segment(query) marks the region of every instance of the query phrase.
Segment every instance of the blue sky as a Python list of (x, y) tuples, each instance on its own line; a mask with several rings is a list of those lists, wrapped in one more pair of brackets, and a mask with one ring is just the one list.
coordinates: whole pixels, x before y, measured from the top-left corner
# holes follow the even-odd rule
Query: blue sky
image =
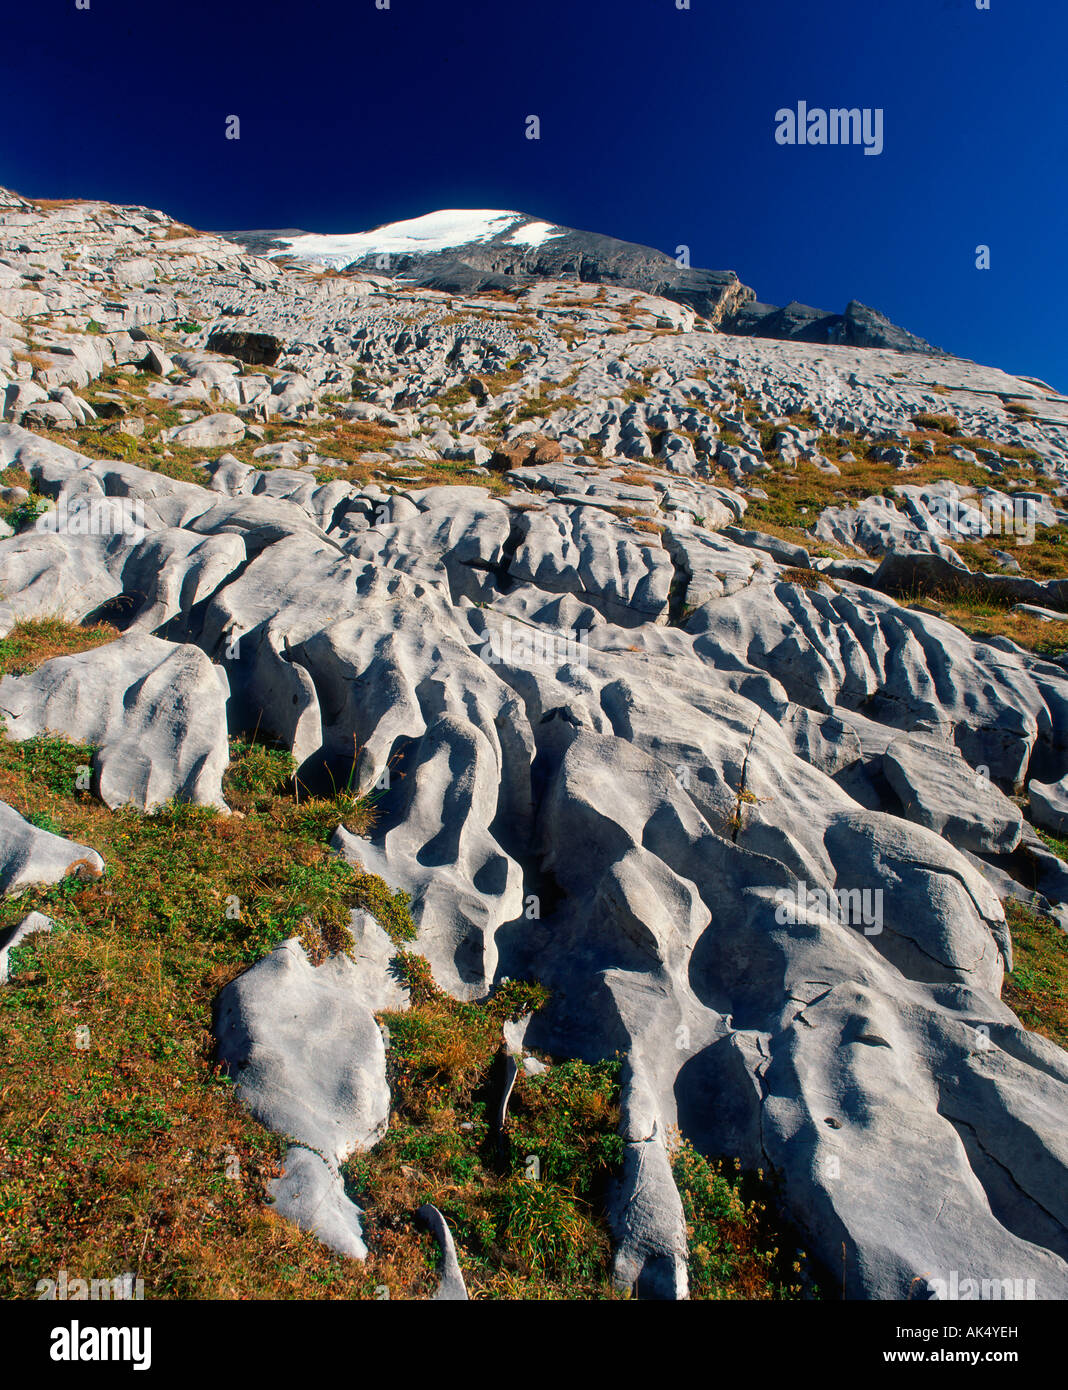
[[(797, 300), (838, 311), (856, 297), (947, 350), (1068, 387), (1064, 258), (1068, 249), (1068, 9), (1063, 0), (991, 0), (988, 12), (969, 0), (694, 0), (681, 12), (673, 0), (392, 0), (384, 11), (371, 0), (221, 0), (147, 4), (142, 0), (38, 0), (5, 13), (1, 62), (7, 134), (0, 151), (0, 182), (35, 197), (89, 196), (157, 206), (204, 229), (294, 226), (317, 231), (351, 231), (445, 207), (507, 207), (669, 250), (686, 243), (694, 265), (733, 269), (767, 302)], [(778, 146), (774, 112), (801, 99), (811, 107), (883, 108), (886, 149), (870, 158), (861, 149)], [(990, 245), (991, 269), (975, 269), (975, 247)], [(224, 139), (226, 117), (240, 116), (241, 140)], [(541, 117), (541, 140), (523, 136), (529, 114)]]

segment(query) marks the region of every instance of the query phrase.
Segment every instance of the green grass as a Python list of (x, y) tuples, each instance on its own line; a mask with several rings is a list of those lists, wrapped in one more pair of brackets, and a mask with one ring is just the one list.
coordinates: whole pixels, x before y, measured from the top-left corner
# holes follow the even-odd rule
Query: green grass
[(539, 417), (547, 416), (560, 409), (569, 410), (577, 408), (580, 403), (574, 396), (559, 390), (553, 390), (551, 393), (543, 390), (541, 394), (525, 399), (515, 411), (514, 420), (518, 422)]
[[(1064, 1048), (1068, 1048), (1068, 939), (1056, 923), (1011, 900), (1006, 905), (1006, 915), (1013, 943), (1014, 969), (1005, 979), (1002, 997), (1026, 1027), (1041, 1034)], [(1068, 844), (1051, 836), (1041, 836), (1061, 858), (1068, 859)]]
[[(281, 1142), (250, 1120), (213, 1064), (212, 1005), (220, 986), (283, 939), (297, 933), (318, 957), (347, 948), (349, 910), (368, 907), (401, 940), (415, 934), (405, 900), (331, 854), (321, 837), (297, 823), (289, 754), (235, 739), (224, 789), (235, 816), (186, 805), (170, 805), (154, 815), (109, 811), (76, 784), (93, 750), (46, 737), (19, 744), (0, 738), (0, 797), (35, 823), (100, 851), (108, 868), (98, 880), (69, 879), (0, 903), (0, 926), (11, 926), (34, 907), (47, 912), (56, 927), (12, 953), (12, 977), (0, 994), (0, 1046), (5, 1068), (0, 1093), (0, 1297), (32, 1297), (35, 1282), (63, 1267), (89, 1279), (136, 1269), (145, 1280), (146, 1297), (373, 1297), (368, 1272), (274, 1217), (264, 1204), (264, 1183), (276, 1173)], [(0, 646), (0, 669), (18, 669), (107, 635), (51, 622), (21, 625)]]
[(589, 1196), (600, 1178), (623, 1160), (622, 1138), (605, 1123), (614, 1117), (618, 1104), (618, 1062), (600, 1064), (566, 1061), (543, 1074), (525, 1080), (521, 1094), (525, 1103), (518, 1108), (510, 1133), (513, 1152), (522, 1157), (537, 1155), (543, 1177), (563, 1185), (579, 1196)]
[(0, 501), (0, 516), (14, 531), (18, 531), (28, 524), (32, 523), (45, 507), (46, 501), (37, 494), (32, 480), (29, 474), (19, 467), (11, 466), (0, 471), (0, 487), (11, 488), (21, 487), (29, 493), (28, 498), (21, 500)]
[(672, 1171), (681, 1197), (686, 1221), (689, 1256), (690, 1298), (705, 1300), (748, 1299), (797, 1299), (803, 1296), (802, 1272), (805, 1265), (805, 1254), (792, 1248), (791, 1236), (774, 1218), (762, 1173), (744, 1175), (736, 1164), (732, 1169), (722, 1162), (710, 1162), (685, 1142), (677, 1144), (672, 1157)]
[[(263, 757), (257, 746), (233, 742), (233, 765), (223, 784), (230, 804), (248, 809), (230, 818), (212, 809), (175, 801), (148, 816), (128, 807), (110, 813), (79, 787), (79, 771), (91, 764), (94, 749), (42, 734), (22, 743), (0, 742), (0, 794), (26, 816), (45, 819), (68, 836), (99, 849), (109, 863), (106, 887), (98, 895), (76, 892), (68, 883), (38, 890), (0, 906), (0, 920), (23, 915), (28, 902), (46, 912), (58, 911), (72, 928), (90, 929), (119, 910), (126, 912), (143, 940), (184, 938), (223, 945), (241, 961), (253, 962), (289, 936), (306, 934), (310, 920), (315, 932), (343, 949), (348, 943), (347, 916), (355, 908), (384, 913), (383, 925), (399, 943), (415, 935), (404, 895), (391, 895), (381, 880), (363, 873), (326, 849), (323, 816), (309, 822), (291, 795), (278, 790), (281, 758), (269, 768), (270, 792), (244, 766)], [(366, 831), (370, 815), (361, 807), (360, 825)]]
[(1053, 527), (1036, 527), (1032, 541), (1017, 544), (1017, 538), (1009, 534), (987, 536), (981, 540), (956, 543), (953, 547), (971, 570), (998, 573), (1000, 565), (994, 551), (998, 550), (1008, 554), (1018, 563), (1024, 576), (1041, 581), (1065, 577), (1068, 573), (1068, 527), (1060, 525)]
[(1001, 635), (1040, 656), (1059, 657), (1068, 651), (1068, 613), (1065, 622), (1042, 619), (1030, 614), (1013, 612), (1011, 605), (1017, 600), (1006, 594), (1000, 603), (992, 595), (960, 589), (948, 590), (942, 588), (926, 593), (916, 590), (896, 595), (899, 602), (922, 611), (933, 613), (958, 627), (976, 642)]
[[(12, 952), (11, 980), (0, 993), (0, 1297), (30, 1297), (37, 1281), (65, 1268), (83, 1278), (109, 1278), (131, 1269), (144, 1279), (147, 1298), (357, 1298), (426, 1296), (437, 1286), (437, 1249), (413, 1217), (420, 1204), (433, 1200), (449, 1220), (473, 1297), (513, 1299), (615, 1299), (604, 1195), (624, 1155), (619, 1128), (620, 1061), (556, 1060), (544, 1075), (517, 1077), (502, 1143), (492, 1131), (503, 1022), (541, 1008), (547, 997), (541, 986), (510, 981), (481, 1003), (456, 1001), (436, 987), (427, 961), (406, 948), (416, 933), (406, 897), (330, 853), (325, 839), (339, 819), (353, 813), (366, 833), (371, 812), (343, 788), (336, 799), (298, 800), (290, 753), (254, 740), (234, 739), (223, 791), (235, 815), (178, 803), (147, 816), (128, 808), (111, 813), (78, 784), (94, 750), (45, 735), (19, 744), (0, 737), (0, 797), (38, 825), (100, 851), (107, 869), (97, 880), (68, 879), (0, 903), (0, 928), (12, 925), (35, 907), (51, 916), (55, 929)], [(410, 990), (411, 1008), (381, 1016), (390, 1031), (391, 1121), (381, 1142), (346, 1165), (348, 1188), (366, 1210), (367, 1263), (345, 1260), (273, 1215), (265, 1202), (265, 1183), (278, 1172), (282, 1142), (252, 1121), (213, 1062), (212, 1008), (220, 988), (284, 939), (297, 935), (315, 962), (352, 946), (347, 919), (354, 908), (370, 910), (399, 947), (394, 966)], [(53, 620), (19, 626), (0, 646), (0, 671), (29, 669), (51, 656), (113, 638), (114, 629), (84, 629)], [(746, 1248), (744, 1269), (725, 1287), (757, 1290), (756, 1297), (792, 1296), (770, 1261)], [(730, 1203), (711, 1208), (698, 1192), (697, 1274), (702, 1288), (707, 1225), (739, 1218)], [(756, 1224), (757, 1214), (746, 1205), (742, 1223)], [(723, 1250), (738, 1240), (724, 1225)]]
[(935, 431), (948, 436), (953, 436), (959, 433), (959, 423), (956, 417), (947, 413), (941, 414), (926, 412), (922, 412), (912, 417), (912, 422), (920, 429), (926, 431)]
[(460, 1261), (472, 1297), (603, 1299), (617, 1296), (610, 1279), (611, 1248), (603, 1208), (604, 1189), (622, 1159), (619, 1119), (619, 1060), (597, 1063), (561, 1062), (540, 1076), (519, 1075), (512, 1096), (503, 1149), (491, 1129), (490, 1112), (498, 1092), (502, 1023), (540, 1006), (547, 996), (540, 987), (512, 981), (483, 1003), (458, 1002), (436, 989), (423, 959), (402, 952), (397, 963), (411, 990), (411, 1008), (382, 1015), (391, 1038), (389, 1064), (394, 1107), (388, 1132), (372, 1151), (355, 1156), (348, 1165), (348, 1178), (357, 1200), (367, 1209), (373, 1274), (395, 1296), (425, 1295), (434, 1288), (436, 1273), (411, 1215), (423, 1202), (432, 1202), (443, 1211), (456, 1239)]
[(5, 638), (0, 639), (0, 675), (19, 675), (34, 669), (43, 662), (58, 656), (68, 655), (110, 642), (119, 636), (118, 630), (107, 624), (79, 626), (57, 618), (45, 618), (17, 623)]

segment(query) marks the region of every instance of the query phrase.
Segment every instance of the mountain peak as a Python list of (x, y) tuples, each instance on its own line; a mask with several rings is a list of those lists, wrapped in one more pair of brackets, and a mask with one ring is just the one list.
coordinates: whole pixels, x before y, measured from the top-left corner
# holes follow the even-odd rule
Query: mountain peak
[(754, 291), (742, 283), (735, 272), (680, 265), (676, 259), (659, 249), (538, 219), (524, 212), (496, 209), (443, 209), (363, 231), (338, 233), (264, 231), (228, 233), (254, 251), (274, 258), (290, 255), (338, 270), (353, 268), (396, 276), (420, 287), (461, 294), (521, 288), (539, 280), (568, 280), (636, 289), (686, 305), (717, 327), (738, 335), (934, 353), (940, 350), (853, 299), (842, 315), (793, 301), (784, 307), (760, 303)]
[[(279, 246), (300, 257), (319, 261), (339, 268), (369, 258), (433, 254), (470, 245), (497, 241), (533, 249), (551, 237), (564, 234), (568, 230), (515, 211), (491, 209), (441, 209), (410, 219), (385, 224), (365, 232), (326, 234), (306, 233), (277, 237)], [(280, 248), (272, 254), (284, 254)]]

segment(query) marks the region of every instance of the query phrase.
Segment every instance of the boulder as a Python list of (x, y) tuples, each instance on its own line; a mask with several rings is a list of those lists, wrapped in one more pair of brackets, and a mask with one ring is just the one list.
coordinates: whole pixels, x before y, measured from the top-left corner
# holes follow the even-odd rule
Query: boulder
[(285, 1154), (283, 1175), (266, 1183), (267, 1191), (276, 1213), (317, 1237), (325, 1245), (343, 1255), (362, 1260), (368, 1255), (360, 1221), (363, 1211), (346, 1196), (342, 1179), (336, 1170), (317, 1153), (301, 1145), (289, 1145)]
[(171, 428), (162, 432), (162, 436), (166, 441), (193, 448), (210, 448), (233, 445), (245, 437), (245, 424), (235, 415), (223, 412), (205, 416), (188, 424)]
[(72, 874), (85, 879), (100, 878), (104, 871), (104, 862), (96, 851), (34, 826), (5, 803), (0, 802), (0, 894), (13, 895), (29, 887), (55, 884)]
[(468, 1301), (468, 1294), (456, 1254), (455, 1243), (447, 1223), (437, 1207), (428, 1203), (419, 1208), (416, 1215), (427, 1227), (437, 1242), (442, 1255), (442, 1269), (438, 1287), (432, 1301)]
[(29, 674), (0, 679), (0, 704), (9, 737), (21, 741), (48, 731), (98, 748), (93, 760), (94, 780), (101, 799), (112, 809), (128, 803), (147, 811), (176, 798), (225, 810), (220, 781), (228, 763), (226, 708), (228, 686), (225, 675), (196, 646), (175, 645), (146, 634), (131, 634), (89, 651), (48, 661)]
[(1068, 776), (1053, 783), (1045, 784), (1033, 779), (1028, 785), (1032, 819), (1035, 825), (1057, 836), (1068, 836)]
[(976, 853), (1007, 854), (1015, 850), (1022, 836), (1023, 818), (1019, 808), (992, 783), (988, 773), (968, 766), (957, 750), (924, 740), (904, 736), (891, 743), (882, 759), (883, 775), (901, 802), (904, 816), (945, 836), (956, 846)]
[(320, 1155), (332, 1169), (358, 1149), (370, 1148), (387, 1128), (390, 1103), (383, 1038), (370, 1006), (374, 996), (367, 983), (377, 972), (361, 968), (345, 955), (333, 956), (317, 967), (311, 964), (299, 940), (285, 942), (221, 991), (216, 1010), (218, 1057), (233, 1078), (240, 1097), (260, 1123)]

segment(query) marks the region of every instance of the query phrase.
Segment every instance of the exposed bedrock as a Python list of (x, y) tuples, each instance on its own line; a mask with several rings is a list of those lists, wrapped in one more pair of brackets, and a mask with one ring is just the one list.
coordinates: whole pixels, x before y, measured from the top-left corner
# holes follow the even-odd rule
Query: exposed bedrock
[[(1068, 1055), (1021, 1024), (1000, 996), (1013, 951), (1003, 903), (1022, 900), (1068, 927), (1068, 865), (1054, 851), (1068, 824), (1068, 664), (997, 636), (981, 639), (891, 594), (945, 588), (999, 603), (1005, 630), (1026, 637), (1006, 606), (1021, 599), (1055, 638), (1066, 580), (1047, 578), (1068, 491), (1068, 400), (1038, 383), (929, 353), (735, 336), (651, 291), (540, 276), (480, 301), (364, 271), (328, 276), (175, 227), (160, 213), (95, 204), (44, 208), (1, 193), (0, 382), (4, 531), (0, 543), (0, 638), (28, 619), (113, 624), (118, 638), (0, 681), (6, 737), (57, 735), (94, 747), (94, 787), (107, 805), (151, 809), (175, 797), (220, 809), (229, 735), (275, 739), (294, 754), (302, 793), (348, 787), (375, 797), (376, 819), (362, 838), (338, 827), (333, 849), (410, 896), (416, 941), (441, 989), (482, 999), (506, 977), (542, 980), (551, 997), (525, 1028), (524, 1045), (555, 1058), (622, 1058), (622, 1162), (607, 1203), (617, 1282), (648, 1298), (687, 1296), (687, 1234), (671, 1163), (676, 1130), (707, 1154), (774, 1172), (798, 1243), (850, 1298), (926, 1298), (947, 1281), (1033, 1281), (1037, 1298), (1068, 1298)], [(367, 1253), (358, 1210), (345, 1193), (342, 1163), (382, 1135), (391, 1107), (379, 1012), (406, 1004), (388, 970), (394, 944), (364, 920), (353, 951), (315, 964), (293, 939), (227, 986), (217, 1002), (218, 1050), (251, 1112), (287, 1139), (285, 1172), (271, 1187), (277, 1209), (351, 1257)], [(3, 892), (104, 871), (99, 856), (0, 808)], [(999, 574), (971, 574), (955, 548), (1010, 514), (1042, 541), (1032, 575), (1006, 550)], [(442, 1297), (464, 1287), (445, 1196), (431, 1222), (444, 1251)], [(854, 484), (879, 468), (915, 478), (865, 499)], [(743, 309), (732, 279), (704, 307), (720, 324)], [(856, 341), (883, 341), (886, 327), (858, 309)]]

